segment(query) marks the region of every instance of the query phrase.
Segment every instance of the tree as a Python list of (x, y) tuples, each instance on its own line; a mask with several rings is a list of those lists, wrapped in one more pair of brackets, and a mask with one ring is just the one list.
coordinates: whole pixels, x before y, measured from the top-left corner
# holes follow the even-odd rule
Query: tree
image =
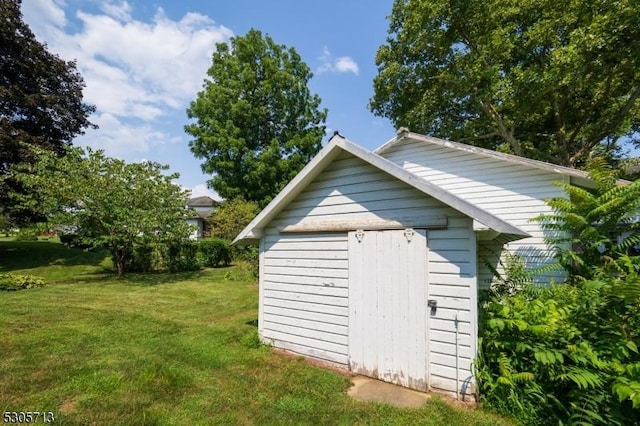
[(244, 36), (232, 37), (230, 46), (224, 43), (217, 44), (203, 89), (187, 110), (188, 118), (197, 120), (184, 128), (194, 139), (189, 142), (192, 153), (199, 159), (203, 159), (202, 170), (215, 175), (207, 183), (225, 199), (240, 197), (264, 205), (284, 187), (321, 148), (321, 140), (325, 131), (326, 110), (319, 110), (320, 98), (310, 93), (307, 84), (313, 74), (295, 50), (275, 43), (268, 35), (264, 37), (260, 31), (252, 29)]
[(123, 276), (135, 243), (156, 242), (173, 242), (187, 239), (190, 231), (187, 221), (189, 214), (187, 207), (188, 192), (172, 182), (178, 174), (166, 175), (161, 173), (169, 167), (152, 162), (145, 162), (128, 164), (123, 161), (105, 156), (103, 152), (72, 148), (63, 158), (57, 158), (51, 151), (37, 150), (35, 163), (17, 165), (12, 168), (15, 177), (29, 192), (18, 197), (21, 204), (48, 217), (48, 226), (66, 229), (77, 234), (82, 243), (109, 249), (115, 262), (118, 276)]
[(46, 46), (37, 41), (27, 25), (23, 22), (20, 10), (21, 0), (3, 0), (0, 5), (0, 88), (0, 209), (10, 210), (11, 206), (8, 194), (13, 191), (23, 191), (16, 182), (6, 177), (10, 165), (32, 160), (30, 151), (25, 149), (21, 142), (25, 142), (62, 155), (72, 139), (88, 127), (95, 127), (88, 120), (88, 116), (96, 109), (82, 102), (83, 79), (77, 71), (75, 62), (67, 62), (46, 50)]
[(222, 204), (210, 218), (211, 234), (215, 237), (222, 238), (228, 240), (233, 240), (252, 219), (258, 214), (260, 210), (257, 203), (244, 200), (240, 198), (224, 201)]
[(640, 18), (635, 0), (608, 0), (555, 2), (535, 0), (395, 0), (391, 16), (387, 43), (379, 48), (376, 59), (378, 74), (374, 80), (374, 94), (369, 106), (376, 115), (388, 117), (398, 127), (404, 126), (416, 131), (569, 166), (581, 166), (593, 150), (609, 155), (617, 149), (622, 137), (637, 137), (640, 126)]

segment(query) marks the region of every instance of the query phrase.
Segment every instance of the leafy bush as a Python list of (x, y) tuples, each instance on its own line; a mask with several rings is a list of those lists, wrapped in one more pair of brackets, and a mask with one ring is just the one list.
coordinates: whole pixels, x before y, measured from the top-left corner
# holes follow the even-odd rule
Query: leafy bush
[(564, 183), (558, 183), (565, 191), (568, 196), (550, 199), (546, 202), (552, 207), (554, 213), (542, 215), (536, 219), (548, 233), (547, 241), (556, 247), (557, 260), (569, 274), (569, 280), (591, 279), (609, 262), (618, 258), (622, 255), (637, 255), (640, 244), (640, 222), (637, 215), (640, 210), (640, 180), (624, 185), (619, 185), (618, 178), (619, 172), (608, 167), (600, 160), (594, 160), (589, 166), (589, 176), (596, 184), (595, 189), (587, 189)]
[(239, 247), (233, 246), (233, 258), (238, 268), (249, 273), (252, 277), (257, 278), (259, 275), (259, 248), (256, 246), (241, 246)]
[(157, 245), (147, 242), (145, 243), (141, 243), (134, 245), (132, 252), (126, 264), (126, 270), (134, 272), (150, 272), (159, 269), (158, 254), (158, 249)]
[(242, 198), (237, 198), (224, 201), (216, 210), (209, 220), (209, 224), (211, 228), (210, 232), (212, 236), (228, 240), (233, 240), (252, 219), (259, 213), (260, 209), (257, 203), (243, 200)]
[(480, 395), (483, 402), (500, 412), (515, 416), (522, 424), (556, 424), (560, 423), (607, 424), (640, 424), (640, 355), (637, 350), (640, 343), (640, 278), (636, 274), (624, 277), (602, 277), (597, 280), (587, 280), (575, 285), (554, 285), (541, 287), (530, 284), (513, 297), (494, 297), (485, 304), (481, 328), (480, 354), (476, 364), (476, 376)]
[(15, 234), (14, 239), (16, 241), (38, 241), (38, 236), (39, 232), (36, 229), (32, 228), (22, 228)]
[(69, 234), (60, 234), (59, 237), (61, 243), (68, 247), (73, 248), (79, 248), (85, 250), (89, 250), (97, 248), (97, 246), (85, 242), (81, 236), (77, 234), (73, 234), (67, 233)]
[(188, 240), (176, 241), (168, 243), (166, 247), (166, 264), (170, 272), (179, 272), (196, 270), (200, 268), (197, 258), (197, 247), (196, 242)]
[(0, 290), (5, 290), (9, 291), (36, 288), (41, 287), (45, 285), (45, 281), (40, 277), (32, 275), (3, 274), (2, 274), (0, 274)]
[(636, 219), (640, 205), (640, 181), (619, 186), (615, 174), (600, 163), (596, 163), (590, 174), (596, 185), (595, 189), (585, 189), (563, 184), (569, 197), (548, 200), (555, 213), (538, 218), (551, 236), (549, 242), (555, 244), (558, 261), (570, 274), (566, 285), (536, 286), (515, 256), (507, 259), (506, 278), (497, 280), (501, 284), (488, 294), (481, 308), (479, 350), (475, 370), (480, 399), (490, 408), (514, 417), (522, 424), (598, 424), (617, 425), (640, 424), (640, 260), (635, 248), (640, 241), (640, 224)]
[(232, 261), (230, 241), (219, 238), (209, 238), (198, 241), (198, 249), (202, 265), (209, 267), (228, 266)]

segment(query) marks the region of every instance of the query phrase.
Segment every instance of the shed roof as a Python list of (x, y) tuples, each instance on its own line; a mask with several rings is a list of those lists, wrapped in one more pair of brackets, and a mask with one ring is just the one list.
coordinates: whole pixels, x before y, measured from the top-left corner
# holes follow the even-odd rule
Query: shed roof
[[(448, 148), (467, 152), (508, 162), (542, 170), (570, 177), (572, 182), (577, 185), (585, 187), (593, 187), (594, 185), (587, 172), (568, 167), (553, 164), (506, 153), (499, 152), (462, 143), (454, 142), (412, 132), (405, 128), (400, 128), (395, 137), (375, 150), (374, 153), (381, 155), (395, 147), (403, 143), (414, 141)], [(621, 180), (620, 184), (629, 183)]]
[(264, 228), (337, 157), (342, 153), (346, 152), (385, 172), (399, 180), (436, 199), (479, 222), (485, 226), (501, 235), (502, 240), (512, 241), (530, 236), (528, 233), (479, 207), (431, 183), (412, 174), (394, 163), (347, 140), (336, 132), (329, 142), (263, 210), (240, 233), (235, 239), (233, 243), (254, 241), (259, 239)]

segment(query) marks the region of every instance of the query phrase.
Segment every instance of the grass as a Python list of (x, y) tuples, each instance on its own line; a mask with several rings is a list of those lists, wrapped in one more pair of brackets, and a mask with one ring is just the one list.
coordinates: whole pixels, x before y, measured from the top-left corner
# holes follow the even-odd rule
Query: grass
[(232, 268), (211, 269), (187, 274), (132, 274), (123, 279), (114, 277), (104, 253), (88, 253), (51, 242), (23, 243), (0, 241), (0, 272), (29, 273), (43, 276), (49, 285), (43, 288), (11, 292), (0, 292), (0, 411), (52, 411), (58, 424), (178, 425), (241, 424), (291, 425), (312, 424), (341, 424), (508, 425), (508, 421), (482, 411), (456, 408), (437, 398), (431, 398), (423, 408), (401, 409), (380, 404), (355, 401), (345, 394), (350, 382), (347, 377), (309, 364), (300, 357), (282, 356), (257, 343), (257, 286), (249, 281), (230, 280), (235, 274)]

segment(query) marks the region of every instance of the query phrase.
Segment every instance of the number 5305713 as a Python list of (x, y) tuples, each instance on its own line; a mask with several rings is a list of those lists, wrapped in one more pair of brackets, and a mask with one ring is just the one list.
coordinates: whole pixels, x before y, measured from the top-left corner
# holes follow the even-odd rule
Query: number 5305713
[(3, 423), (35, 423), (41, 421), (44, 423), (53, 423), (55, 420), (54, 414), (52, 412), (28, 411), (24, 412), (4, 411), (3, 414)]

